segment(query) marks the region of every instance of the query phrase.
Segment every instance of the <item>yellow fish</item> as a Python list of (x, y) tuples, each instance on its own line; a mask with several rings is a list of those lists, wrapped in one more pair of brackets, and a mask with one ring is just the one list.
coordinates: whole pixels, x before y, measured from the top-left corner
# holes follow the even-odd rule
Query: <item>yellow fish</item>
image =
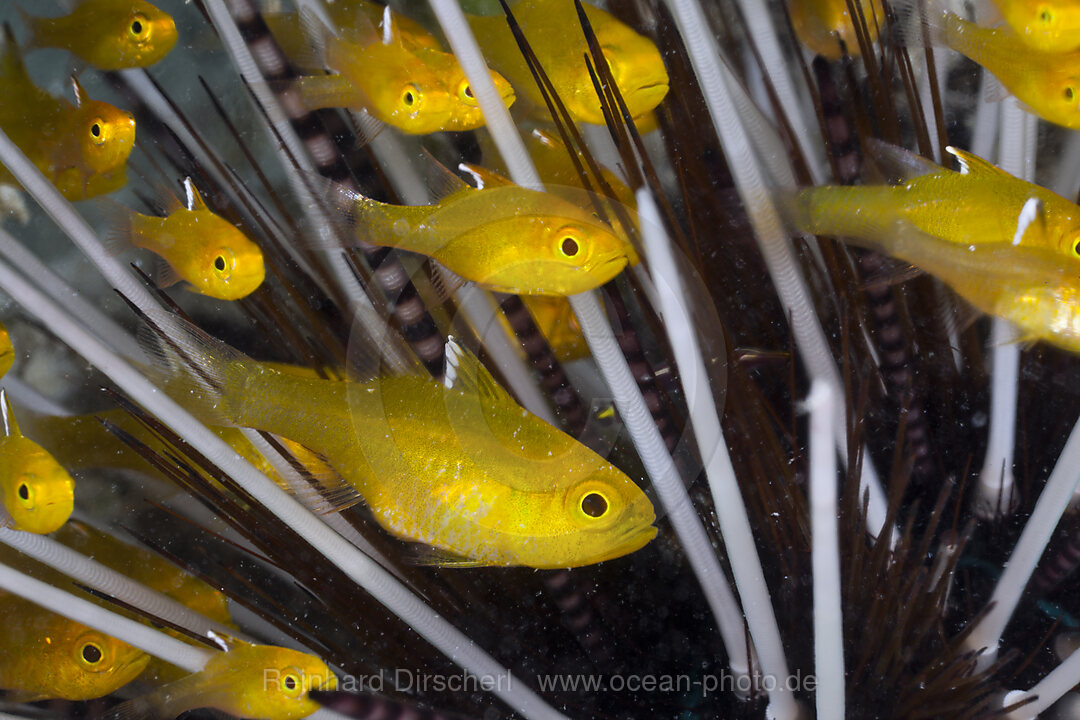
[(480, 189), (472, 188), (447, 171), (443, 171), (452, 192), (431, 206), (397, 206), (372, 200), (341, 186), (322, 184), (329, 189), (344, 220), (365, 241), (430, 256), (463, 278), (491, 290), (504, 293), (569, 296), (599, 287), (619, 274), (636, 255), (628, 239), (598, 219), (593, 212), (583, 209), (590, 202), (584, 191), (577, 191), (578, 203), (567, 201), (569, 187), (558, 194), (541, 192), (506, 183)]
[(136, 648), (90, 628), (44, 609), (22, 598), (0, 591), (0, 615), (11, 620), (0, 635), (0, 688), (12, 691), (11, 700), (30, 701), (55, 698), (71, 700), (87, 700), (111, 694), (136, 678), (149, 662), (149, 656)]
[(60, 17), (34, 17), (19, 9), (30, 35), (27, 45), (34, 47), (51, 47), (65, 49), (96, 68), (109, 71), (140, 67), (149, 67), (164, 57), (177, 43), (177, 31), (173, 20), (170, 16), (144, 0), (82, 0), (70, 14)]
[[(530, 0), (513, 5), (512, 11), (543, 68), (575, 121), (604, 124), (605, 120), (584, 57), (588, 52), (588, 45), (573, 3), (566, 0)], [(669, 80), (660, 54), (654, 43), (605, 11), (587, 4), (584, 8), (629, 111), (634, 118), (642, 117), (658, 106), (668, 92)], [(469, 16), (469, 22), (491, 66), (509, 79), (516, 91), (541, 108), (546, 108), (543, 98), (504, 17)]]
[[(4, 102), (0, 103), (0, 127), (68, 200), (79, 200), (117, 190), (126, 183), (125, 163), (133, 148), (135, 137), (135, 124), (132, 115), (105, 102), (90, 100), (77, 80), (73, 80), (75, 105), (65, 99), (53, 97), (33, 84), (19, 55), (9, 29), (5, 27), (3, 47), (0, 51), (0, 89), (4, 94)], [(14, 179), (6, 169), (0, 167), (0, 182), (14, 183)]]
[[(483, 116), (462, 69), (453, 55), (443, 51), (432, 36), (387, 8), (380, 16), (378, 28), (369, 18), (370, 3), (335, 5), (331, 16), (338, 27), (332, 31), (308, 13), (302, 14), (300, 24), (313, 46), (314, 59), (303, 59), (309, 53), (296, 42), (298, 25), (295, 15), (268, 16), (271, 29), (287, 50), (303, 65), (312, 65), (334, 71), (331, 75), (314, 74), (299, 78), (297, 85), (302, 100), (309, 109), (339, 107), (366, 111), (377, 119), (410, 134), (426, 134), (446, 130), (471, 130), (483, 125)], [(496, 73), (491, 74), (507, 108), (514, 102), (513, 89), (507, 81)], [(402, 27), (410, 28), (419, 35), (403, 32)]]
[(260, 720), (292, 720), (309, 716), (321, 707), (307, 696), (310, 690), (332, 690), (337, 688), (337, 679), (325, 662), (313, 655), (281, 647), (253, 644), (232, 640), (227, 651), (216, 653), (202, 670), (114, 708), (105, 717), (132, 720), (139, 718), (170, 718), (196, 708), (210, 708), (238, 717)]
[(212, 397), (188, 375), (177, 376), (169, 358), (146, 371), (156, 374), (168, 391), (212, 424), (251, 427), (288, 438), (322, 457), (343, 479), (342, 486), (361, 496), (382, 526), (397, 537), (437, 547), (441, 564), (521, 565), (539, 568), (577, 567), (618, 557), (640, 549), (655, 536), (653, 507), (642, 491), (622, 472), (573, 439), (518, 406), (477, 360), (452, 340), (447, 343), (446, 385), (423, 375), (382, 376), (369, 382), (319, 380), (258, 363), (193, 328), (188, 337), (178, 338), (185, 353), (225, 391), (221, 398)]
[[(1080, 51), (1053, 53), (1033, 49), (1009, 26), (984, 28), (963, 19), (951, 12), (933, 8), (935, 3), (927, 3), (928, 25), (933, 30), (934, 42), (945, 45), (974, 61), (996, 76), (1003, 86), (1033, 113), (1050, 122), (1070, 128), (1080, 128)], [(920, 44), (923, 38), (918, 33), (912, 38), (913, 44)]]
[(961, 163), (961, 172), (950, 171), (905, 150), (876, 142), (871, 147), (881, 163), (903, 182), (899, 185), (821, 186), (799, 191), (781, 202), (794, 229), (804, 232), (856, 239), (872, 243), (881, 242), (896, 233), (898, 225), (908, 225), (928, 235), (958, 244), (1016, 244), (1039, 247), (1065, 260), (1080, 257), (1080, 206), (1048, 190), (1015, 177), (970, 153), (951, 147), (946, 149)]
[(4, 507), (15, 529), (42, 534), (53, 532), (66, 522), (73, 511), (74, 483), (67, 471), (43, 448), (21, 434), (5, 391), (0, 390), (0, 419), (3, 423), (4, 435), (0, 440), (0, 485)]
[(0, 377), (2, 377), (10, 370), (14, 363), (15, 357), (14, 349), (10, 335), (2, 323), (0, 323)]
[(1076, 0), (994, 0), (1005, 20), (1020, 38), (1031, 48), (1047, 53), (1062, 53), (1080, 50), (1080, 3)]
[(181, 206), (175, 198), (170, 198), (170, 213), (165, 217), (146, 216), (114, 203), (105, 209), (110, 216), (110, 239), (113, 250), (120, 251), (131, 245), (156, 253), (167, 263), (158, 279), (159, 285), (166, 286), (185, 280), (195, 292), (222, 300), (237, 300), (254, 292), (266, 278), (263, 257), (258, 246), (232, 224), (212, 212), (207, 206), (189, 177), (184, 182), (187, 206)]
[[(853, 20), (848, 11), (847, 0), (791, 0), (789, 4), (789, 14), (796, 36), (802, 44), (814, 52), (830, 60), (837, 60), (843, 57), (845, 51), (851, 56), (859, 56), (861, 51)], [(885, 16), (880, 0), (856, 0), (860, 3), (871, 43), (877, 40), (880, 26), (885, 24)]]

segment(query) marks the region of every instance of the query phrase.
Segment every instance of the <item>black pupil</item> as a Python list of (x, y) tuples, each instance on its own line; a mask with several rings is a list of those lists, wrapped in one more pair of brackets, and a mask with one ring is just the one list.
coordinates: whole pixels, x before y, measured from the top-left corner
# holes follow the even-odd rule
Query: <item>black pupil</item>
[(102, 658), (102, 652), (98, 647), (92, 644), (83, 645), (82, 656), (87, 663), (94, 664), (98, 663)]
[(1050, 22), (1052, 19), (1052, 14), (1049, 10), (1045, 10), (1040, 14), (1040, 19), (1044, 22)]
[(1067, 100), (1072, 100), (1074, 95), (1074, 91), (1071, 87), (1065, 89), (1064, 95)]
[(91, 127), (90, 131), (93, 136), (98, 138), (101, 134), (101, 129), (99, 124), (95, 122)]
[(285, 687), (289, 690), (294, 690), (297, 685), (296, 679), (291, 675), (285, 677), (284, 681)]
[(132, 33), (137, 35), (142, 33), (143, 27), (140, 21), (137, 20), (132, 23), (131, 28)]
[(27, 483), (23, 483), (19, 485), (17, 492), (20, 499), (25, 500), (29, 500), (29, 489)]
[(562, 251), (566, 256), (571, 257), (575, 256), (578, 252), (579, 248), (578, 243), (572, 238), (568, 237), (563, 239), (561, 247), (562, 247)]
[(414, 96), (411, 91), (405, 93), (404, 97), (404, 101), (406, 105), (410, 105), (411, 106), (414, 102)]
[(218, 256), (215, 260), (214, 264), (216, 269), (219, 271), (224, 271), (226, 267), (225, 259), (221, 256)]
[(471, 89), (471, 86), (467, 85), (464, 88), (463, 92), (465, 96), (469, 98), (474, 98), (473, 93)]
[(596, 493), (589, 493), (582, 499), (581, 506), (583, 512), (587, 515), (594, 518), (598, 518), (604, 515), (608, 508), (608, 504), (604, 497)]

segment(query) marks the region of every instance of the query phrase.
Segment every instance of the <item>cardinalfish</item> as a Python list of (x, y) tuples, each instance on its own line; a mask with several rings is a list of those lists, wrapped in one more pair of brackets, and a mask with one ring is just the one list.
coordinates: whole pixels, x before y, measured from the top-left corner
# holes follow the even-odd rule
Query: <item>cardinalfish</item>
[(959, 245), (984, 244), (1008, 244), (1038, 247), (1064, 260), (1080, 258), (1080, 207), (1057, 194), (1013, 176), (982, 159), (954, 147), (946, 148), (960, 163), (961, 172), (953, 172), (902, 149), (874, 141), (869, 146), (882, 169), (902, 183), (897, 185), (827, 186), (809, 188), (780, 199), (795, 231), (849, 238), (862, 242), (883, 244), (904, 225), (926, 234)]
[[(298, 91), (306, 107), (313, 109), (337, 107), (366, 112), (375, 118), (409, 134), (426, 134), (446, 130), (471, 130), (483, 125), (483, 116), (462, 69), (454, 56), (424, 40), (417, 42), (399, 28), (401, 17), (386, 8), (379, 26), (373, 25), (366, 12), (350, 3), (347, 7), (337, 7), (333, 14), (338, 29), (330, 29), (308, 12), (300, 16), (315, 57), (302, 63), (332, 70), (332, 75), (307, 75), (297, 81)], [(291, 33), (295, 36), (296, 20), (289, 15), (269, 19), (277, 37), (284, 39)], [(507, 107), (513, 103), (514, 95), (510, 84), (495, 72), (491, 75)]]
[(236, 227), (210, 210), (190, 179), (185, 178), (186, 204), (182, 206), (176, 197), (168, 197), (169, 211), (166, 217), (146, 216), (115, 203), (107, 206), (106, 211), (110, 216), (110, 248), (118, 253), (132, 246), (152, 251), (163, 259), (157, 281), (163, 288), (184, 281), (195, 292), (222, 300), (237, 300), (254, 292), (263, 283), (265, 272), (263, 256), (258, 246)]
[(566, 200), (574, 189), (565, 187), (559, 195), (527, 189), (502, 180), (494, 185), (476, 189), (443, 169), (449, 194), (430, 206), (397, 206), (372, 200), (342, 186), (324, 184), (333, 196), (342, 219), (366, 242), (427, 255), (466, 280), (492, 291), (528, 295), (571, 295), (594, 289), (613, 278), (638, 257), (628, 239), (585, 209), (590, 201), (585, 191), (576, 191), (577, 203)]
[(112, 71), (124, 69), (149, 67), (163, 58), (177, 43), (177, 32), (173, 19), (167, 14), (144, 0), (81, 0), (70, 14), (60, 17), (34, 17), (19, 9), (30, 35), (25, 45), (32, 48), (47, 47), (66, 49), (82, 60), (100, 70)]
[[(604, 125), (605, 118), (584, 58), (589, 49), (574, 3), (561, 0), (532, 0), (513, 5), (512, 11), (526, 38), (558, 94), (575, 121)], [(668, 91), (669, 79), (660, 54), (654, 43), (605, 11), (587, 4), (584, 8), (620, 92), (632, 117), (639, 121), (663, 100)], [(469, 16), (469, 22), (476, 36), (480, 38), (485, 56), (493, 67), (508, 78), (518, 93), (526, 97), (536, 106), (546, 108), (545, 101), (504, 17)]]
[[(814, 52), (830, 60), (839, 60), (845, 53), (857, 57), (861, 52), (854, 21), (849, 12), (847, 0), (792, 0), (789, 4), (789, 14), (796, 36), (802, 44)], [(854, 5), (860, 8), (868, 34), (866, 39), (872, 43), (877, 40), (880, 26), (886, 21), (880, 0), (856, 0)]]
[(1005, 20), (1019, 38), (1034, 50), (1051, 53), (1061, 53), (1080, 50), (1080, 3), (1076, 0), (994, 0)]
[[(371, 380), (324, 381), (257, 362), (192, 327), (186, 337), (170, 338), (199, 369), (197, 376), (179, 373), (170, 349), (158, 347), (154, 372), (168, 392), (211, 424), (250, 427), (284, 437), (320, 456), (340, 477), (340, 487), (329, 489), (339, 508), (363, 500), (383, 527), (398, 538), (431, 546), (431, 563), (449, 565), (563, 568), (596, 563), (637, 551), (655, 536), (653, 507), (645, 495), (625, 474), (583, 445), (517, 405), (472, 354), (452, 340), (447, 343), (446, 383), (438, 383), (425, 374), (382, 375)], [(222, 392), (207, 391), (203, 377)]]
[[(75, 103), (50, 95), (33, 84), (19, 55), (9, 27), (5, 26), (0, 58), (0, 87), (4, 94), (4, 102), (0, 104), (0, 127), (68, 200), (79, 200), (114, 191), (126, 183), (125, 164), (133, 148), (135, 137), (135, 123), (132, 115), (105, 102), (90, 99), (78, 81), (73, 79)], [(0, 182), (13, 183), (14, 179), (6, 169), (0, 167)]]
[[(935, 2), (927, 2), (925, 24), (930, 30), (933, 43), (944, 45), (962, 54), (991, 72), (1012, 95), (1031, 112), (1045, 120), (1069, 128), (1080, 128), (1080, 50), (1056, 53), (1033, 49), (1010, 27), (1006, 25), (991, 28), (981, 27), (941, 7)], [(923, 43), (922, 35), (916, 27), (911, 42), (916, 45)], [(895, 10), (899, 3), (891, 3)]]
[(233, 716), (258, 720), (291, 720), (306, 717), (321, 707), (307, 696), (311, 690), (335, 690), (338, 680), (326, 663), (313, 655), (281, 647), (252, 644), (230, 639), (228, 650), (214, 654), (201, 671), (161, 687), (148, 694), (118, 705), (107, 714), (106, 718), (121, 718), (125, 720), (171, 718), (188, 711), (201, 708), (214, 709)]
[(0, 490), (3, 494), (3, 505), (14, 529), (43, 534), (55, 531), (67, 521), (73, 510), (74, 482), (68, 473), (44, 448), (21, 434), (5, 391), (0, 390), (0, 419), (3, 425), (4, 434), (0, 441)]
[(0, 636), (0, 688), (10, 691), (8, 699), (19, 703), (47, 699), (88, 700), (111, 694), (134, 680), (149, 663), (149, 656), (136, 648), (14, 595), (0, 591), (0, 614), (9, 620)]

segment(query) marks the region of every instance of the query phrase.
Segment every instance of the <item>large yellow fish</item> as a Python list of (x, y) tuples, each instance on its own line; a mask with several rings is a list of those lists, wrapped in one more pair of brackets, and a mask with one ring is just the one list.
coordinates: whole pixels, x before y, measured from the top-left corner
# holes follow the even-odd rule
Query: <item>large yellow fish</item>
[(73, 511), (74, 483), (67, 471), (43, 448), (21, 434), (5, 391), (0, 390), (0, 417), (5, 435), (0, 439), (0, 487), (4, 508), (15, 529), (42, 534), (53, 532), (66, 522)]
[(113, 248), (119, 251), (131, 245), (154, 252), (167, 262), (157, 282), (164, 287), (185, 280), (195, 292), (222, 300), (237, 300), (254, 292), (266, 278), (263, 256), (258, 246), (236, 227), (209, 209), (189, 177), (184, 182), (186, 193), (186, 205), (182, 206), (172, 197), (169, 215), (165, 217), (145, 216), (116, 203), (106, 208), (111, 216), (110, 238)]
[[(1007, 25), (990, 28), (982, 27), (963, 19), (951, 12), (935, 8), (936, 2), (930, 2), (927, 8), (928, 18), (927, 23), (933, 30), (934, 41), (947, 46), (971, 59), (996, 76), (1003, 86), (1034, 114), (1048, 121), (1070, 128), (1080, 128), (1080, 51), (1053, 53), (1033, 49), (1014, 31)], [(917, 44), (923, 42), (920, 35), (912, 39)]]
[[(135, 123), (131, 115), (105, 102), (91, 100), (77, 81), (73, 81), (75, 104), (52, 96), (35, 86), (27, 73), (9, 29), (5, 26), (0, 58), (0, 90), (5, 96), (0, 105), (0, 127), (68, 200), (79, 200), (113, 191), (126, 184), (125, 163), (133, 148), (135, 137)], [(0, 166), (0, 182), (15, 182), (9, 172)]]
[(211, 708), (239, 718), (250, 718), (258, 720), (291, 720), (306, 717), (321, 707), (307, 696), (311, 690), (332, 690), (337, 688), (337, 679), (325, 662), (313, 655), (281, 647), (251, 644), (232, 639), (227, 650), (215, 654), (202, 670), (175, 682), (167, 684), (148, 694), (114, 707), (106, 717), (128, 720), (170, 718), (196, 708)]
[(900, 225), (908, 225), (928, 235), (961, 245), (993, 243), (1040, 247), (1064, 259), (1080, 258), (1080, 207), (1053, 192), (1010, 175), (974, 155), (952, 147), (947, 150), (961, 163), (961, 172), (953, 172), (902, 149), (876, 142), (872, 147), (883, 164), (892, 168), (901, 185), (823, 186), (801, 190), (781, 202), (795, 230), (816, 234), (858, 239), (868, 242), (885, 242)]
[[(791, 0), (789, 4), (789, 15), (796, 35), (800, 42), (816, 53), (830, 60), (840, 60), (845, 51), (852, 56), (858, 56), (861, 51), (853, 20), (849, 14), (847, 0)], [(879, 28), (885, 24), (885, 15), (880, 0), (855, 0), (860, 3), (869, 35), (868, 40), (873, 43), (878, 39)]]
[[(398, 206), (378, 202), (340, 186), (328, 187), (345, 222), (353, 228), (360, 239), (373, 244), (394, 247), (432, 257), (463, 278), (490, 290), (507, 293), (569, 296), (599, 287), (619, 274), (637, 255), (627, 238), (599, 220), (594, 213), (584, 209), (591, 202), (585, 192), (563, 187), (560, 193), (538, 192), (507, 183), (475, 190), (447, 172), (446, 179), (456, 188), (440, 201), (428, 206)], [(576, 194), (576, 203), (565, 198)]]
[[(308, 63), (334, 71), (329, 75), (307, 75), (296, 81), (300, 96), (308, 109), (339, 107), (366, 111), (377, 119), (410, 134), (425, 134), (445, 130), (469, 130), (483, 125), (483, 118), (464, 74), (453, 55), (423, 44), (415, 44), (397, 31), (391, 12), (380, 30), (372, 25), (363, 11), (351, 12), (350, 22), (331, 30), (306, 14), (302, 17), (304, 28), (314, 47), (315, 58)], [(295, 17), (279, 16), (270, 20), (277, 37), (286, 39), (290, 31), (295, 36)], [(510, 84), (493, 72), (492, 77), (508, 107), (515, 98)]]
[(368, 382), (319, 380), (258, 363), (193, 328), (189, 337), (179, 338), (185, 354), (224, 389), (222, 397), (212, 397), (189, 376), (177, 376), (168, 357), (151, 370), (175, 397), (212, 423), (251, 427), (287, 438), (320, 455), (365, 502), (383, 527), (400, 538), (433, 546), (444, 554), (436, 559), (444, 564), (513, 565), (547, 568), (580, 566), (619, 557), (641, 548), (655, 536), (653, 507), (642, 491), (624, 474), (583, 445), (518, 406), (471, 354), (452, 341), (447, 344), (447, 384), (437, 383), (425, 375), (383, 376)]
[(1076, 0), (994, 0), (1007, 23), (1025, 43), (1035, 50), (1052, 53), (1060, 53), (1080, 50), (1080, 3)]
[(0, 322), (0, 379), (11, 369), (14, 364), (15, 356), (14, 348), (9, 333), (4, 325)]
[(19, 10), (29, 30), (28, 45), (32, 47), (51, 47), (67, 49), (79, 58), (101, 70), (117, 70), (140, 67), (149, 67), (164, 57), (176, 45), (177, 35), (175, 24), (170, 16), (144, 0), (81, 0), (70, 14), (60, 17), (35, 17)]
[(149, 656), (136, 648), (43, 608), (19, 597), (0, 591), (0, 615), (8, 620), (0, 637), (0, 688), (11, 691), (10, 699), (17, 701), (31, 701), (50, 698), (73, 700), (87, 700), (111, 694), (136, 678), (149, 662)]
[[(530, 0), (513, 5), (512, 11), (543, 68), (575, 121), (604, 124), (605, 118), (584, 58), (588, 51), (588, 45), (573, 3), (566, 0)], [(668, 93), (669, 79), (660, 54), (654, 43), (605, 11), (587, 4), (585, 10), (631, 116), (638, 118), (653, 110)], [(546, 108), (543, 98), (504, 17), (469, 16), (469, 22), (480, 43), (485, 56), (493, 68), (507, 77), (517, 92), (541, 108)]]

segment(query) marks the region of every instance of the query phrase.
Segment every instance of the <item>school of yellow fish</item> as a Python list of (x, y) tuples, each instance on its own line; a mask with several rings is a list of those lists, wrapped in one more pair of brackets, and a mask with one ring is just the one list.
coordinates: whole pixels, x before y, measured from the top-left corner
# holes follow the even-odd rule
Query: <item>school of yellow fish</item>
[[(285, 489), (290, 487), (241, 434), (242, 427), (277, 435), (335, 500), (333, 511), (363, 501), (387, 534), (426, 546), (431, 563), (452, 567), (505, 566), (564, 568), (603, 562), (635, 552), (656, 537), (654, 508), (644, 492), (622, 470), (518, 405), (473, 354), (452, 338), (445, 344), (446, 381), (405, 370), (331, 381), (313, 369), (255, 361), (192, 325), (182, 324), (183, 336), (151, 349), (145, 373)], [(980, 310), (1013, 321), (1025, 340), (1044, 340), (1080, 353), (1080, 206), (957, 148), (950, 148), (958, 173), (880, 142), (869, 147), (881, 183), (777, 190), (773, 195), (791, 232), (835, 236), (891, 255), (935, 274)], [(493, 81), (506, 107), (540, 126), (526, 139), (548, 191), (529, 190), (509, 182), (496, 164), (463, 166), (474, 186), (441, 167), (443, 193), (426, 206), (391, 205), (329, 182), (320, 188), (357, 241), (424, 255), (480, 288), (521, 295), (560, 359), (570, 361), (588, 353), (566, 297), (600, 287), (640, 261), (628, 227), (601, 221), (562, 143), (547, 128), (548, 110), (503, 16), (469, 15), (468, 22), (483, 41)], [(116, 639), (0, 591), (0, 614), (21, 619), (0, 633), (0, 687), (12, 701), (97, 699), (137, 680), (145, 692), (114, 709), (117, 717), (159, 717), (207, 707), (242, 718), (303, 718), (318, 709), (307, 692), (336, 688), (334, 671), (314, 654), (233, 639), (198, 672), (190, 675)], [(80, 65), (104, 71), (149, 67), (166, 57), (179, 38), (171, 16), (143, 0), (80, 0), (66, 16), (42, 18), (19, 6), (17, 25), (5, 25), (0, 50), (0, 127), (68, 200), (82, 201), (113, 193), (128, 184), (128, 161), (137, 143), (133, 114), (88, 96), (77, 76), (64, 79), (71, 97), (57, 97), (34, 84), (23, 57), (45, 47), (67, 51)], [(424, 24), (370, 0), (335, 0), (326, 12), (268, 15), (268, 24), (303, 75), (293, 84), (307, 109), (344, 108), (409, 135), (475, 130), (485, 121), (459, 62)], [(73, 520), (78, 473), (90, 467), (145, 470), (144, 463), (98, 423), (100, 416), (154, 448), (159, 441), (124, 412), (84, 417), (21, 416), (0, 390), (0, 482), (5, 526), (47, 535), (231, 628), (226, 596), (171, 564), (101, 528)], [(930, 42), (951, 48), (983, 66), (1030, 110), (1049, 122), (1080, 129), (1080, 3), (1063, 0), (997, 0), (1000, 23), (982, 27), (931, 1), (913, 20)], [(143, 214), (112, 198), (94, 201), (108, 224), (106, 247), (114, 254), (153, 253), (156, 283), (227, 303), (258, 293), (270, 270), (251, 235), (185, 177), (181, 192), (154, 187), (165, 215)], [(572, 2), (523, 0), (512, 11), (574, 121), (606, 122), (583, 56), (589, 50)], [(602, 9), (584, 6), (630, 116), (649, 130), (670, 83), (657, 45)], [(849, 10), (857, 5), (871, 43), (884, 36), (885, 13), (879, 0), (791, 0), (789, 9), (795, 34), (809, 50), (833, 60), (860, 52)], [(614, 198), (635, 219), (634, 194), (615, 172), (603, 171)], [(5, 549), (0, 561), (59, 584), (59, 577)], [(6, 329), (0, 325), (0, 377), (19, 357)], [(308, 238), (308, 250), (319, 252), (325, 240)], [(15, 179), (0, 165), (0, 183)]]

